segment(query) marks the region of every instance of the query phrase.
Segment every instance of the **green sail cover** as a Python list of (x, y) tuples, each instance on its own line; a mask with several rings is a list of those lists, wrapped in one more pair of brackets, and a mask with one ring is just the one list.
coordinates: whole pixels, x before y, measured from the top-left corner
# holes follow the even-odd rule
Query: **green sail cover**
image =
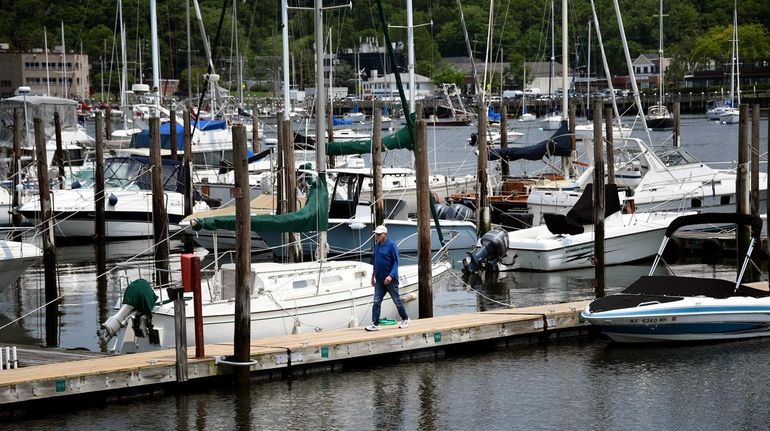
[[(304, 232), (328, 230), (328, 192), (325, 174), (317, 177), (316, 181), (312, 181), (308, 194), (305, 206), (297, 211), (285, 214), (263, 214), (251, 216), (251, 232)], [(214, 230), (218, 229), (235, 230), (235, 215), (229, 215), (194, 219), (192, 225), (195, 230)]]
[[(372, 154), (372, 139), (367, 140), (339, 142), (334, 141), (327, 144), (327, 155), (332, 156), (358, 154)], [(390, 150), (401, 149), (413, 150), (412, 138), (408, 126), (405, 126), (394, 133), (384, 137), (381, 140), (383, 148)]]

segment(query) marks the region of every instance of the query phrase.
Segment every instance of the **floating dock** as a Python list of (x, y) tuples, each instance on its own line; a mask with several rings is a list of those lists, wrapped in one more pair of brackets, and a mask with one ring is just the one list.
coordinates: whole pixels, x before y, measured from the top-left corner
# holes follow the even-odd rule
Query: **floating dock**
[[(577, 302), (452, 315), (414, 320), (407, 329), (386, 326), (378, 332), (367, 332), (362, 327), (260, 339), (252, 341), (249, 366), (253, 379), (278, 379), (314, 373), (343, 371), (346, 366), (366, 358), (369, 365), (372, 357), (397, 355), (401, 361), (443, 357), (448, 350), (469, 348), (480, 343), (502, 346), (538, 343), (546, 339), (577, 336), (588, 332), (590, 328), (579, 320), (579, 314), (589, 301)], [(0, 405), (5, 413), (23, 411), (46, 400), (58, 404), (89, 396), (99, 397), (100, 402), (163, 392), (165, 388), (177, 390), (186, 383), (177, 381), (175, 350), (107, 356), (29, 366), (20, 358), (20, 368), (0, 372)], [(187, 384), (230, 376), (234, 368), (221, 361), (233, 354), (233, 344), (205, 345), (205, 358), (194, 358), (194, 347), (188, 349)]]

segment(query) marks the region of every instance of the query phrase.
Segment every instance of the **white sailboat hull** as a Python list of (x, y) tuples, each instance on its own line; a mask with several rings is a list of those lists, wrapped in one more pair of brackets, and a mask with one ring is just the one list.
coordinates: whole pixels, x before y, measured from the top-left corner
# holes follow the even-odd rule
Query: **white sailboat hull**
[[(373, 298), (373, 288), (371, 284), (372, 265), (360, 262), (331, 261), (321, 264), (317, 262), (290, 264), (260, 263), (252, 264), (252, 274), (253, 278), (251, 304), (251, 338), (255, 339), (296, 333), (364, 326), (371, 323), (371, 310)], [(218, 286), (210, 287), (223, 290), (225, 299), (215, 300), (203, 299), (203, 314), (204, 342), (208, 344), (233, 343), (235, 300), (229, 297), (230, 289), (234, 289), (235, 264), (224, 265), (218, 276)], [(113, 349), (124, 353), (173, 348), (175, 343), (173, 302), (154, 307), (151, 321), (158, 332), (160, 344), (150, 344), (147, 337), (135, 337), (130, 322), (121, 330)], [(418, 304), (417, 265), (399, 266), (400, 294), (410, 317), (415, 318), (418, 314)], [(193, 300), (185, 301), (188, 346), (195, 345)], [(391, 298), (387, 294), (382, 303), (381, 319), (400, 320)], [(447, 262), (433, 265), (433, 278), (443, 275), (451, 267)]]

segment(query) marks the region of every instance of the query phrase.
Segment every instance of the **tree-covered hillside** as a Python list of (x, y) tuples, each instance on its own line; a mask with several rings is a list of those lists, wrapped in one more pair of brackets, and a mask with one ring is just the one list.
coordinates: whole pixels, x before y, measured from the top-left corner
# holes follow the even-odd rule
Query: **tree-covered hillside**
[[(117, 23), (117, 1), (0, 0), (3, 12), (0, 16), (0, 41), (20, 49), (42, 48), (46, 29), (49, 48), (61, 44), (61, 25), (63, 21), (67, 49), (89, 53), (93, 85), (99, 86), (103, 62), (106, 80), (117, 83), (117, 60), (119, 56), (119, 27)], [(234, 77), (235, 39), (232, 29), (236, 26), (241, 55), (245, 58), (245, 79), (265, 82), (278, 79), (280, 47), (280, 1), (242, 0), (199, 0), (206, 32), (214, 47), (216, 67), (225, 81)], [(674, 82), (687, 71), (729, 61), (733, 0), (665, 0), (664, 43), (666, 55), (675, 58), (672, 76)], [(547, 61), (550, 55), (550, 0), (499, 0), (494, 2), (492, 59), (512, 62), (507, 73), (512, 77), (520, 76), (523, 61)], [(414, 24), (419, 25), (432, 22), (432, 26), (421, 26), (415, 29), (417, 72), (429, 76), (448, 72), (441, 62), (442, 58), (467, 55), (457, 0), (414, 0)], [(162, 76), (181, 78), (183, 87), (187, 85), (187, 29), (185, 1), (158, 0), (158, 17)], [(325, 23), (335, 51), (353, 47), (368, 36), (383, 40), (375, 0), (353, 0), (352, 8), (336, 9), (325, 12)], [(738, 0), (738, 14), (741, 62), (748, 63), (770, 60), (770, 11), (765, 0)], [(149, 0), (122, 0), (131, 82), (150, 77)], [(656, 52), (658, 45), (658, 0), (621, 0), (620, 5), (632, 57), (645, 52)], [(293, 80), (301, 85), (314, 81), (313, 11), (293, 9), (289, 12)], [(612, 0), (595, 0), (606, 51), (614, 75), (627, 74)], [(588, 23), (591, 18), (590, 0), (569, 0), (570, 64), (585, 65)], [(472, 48), (483, 60), (487, 42), (490, 0), (461, 0)], [(206, 68), (202, 39), (191, 5), (191, 26), (192, 64), (196, 80)], [(406, 22), (405, 1), (383, 0), (387, 17), (391, 26), (404, 26)], [(560, 61), (561, 1), (555, 0), (556, 61)], [(405, 42), (407, 32), (402, 28), (391, 28), (392, 40)], [(289, 0), (290, 7), (313, 7), (313, 0)], [(354, 71), (350, 67), (341, 69), (340, 80), (352, 79)], [(593, 37), (592, 57), (598, 58), (597, 43)], [(233, 5), (237, 8), (237, 21), (233, 20)], [(336, 0), (338, 6), (348, 0)]]

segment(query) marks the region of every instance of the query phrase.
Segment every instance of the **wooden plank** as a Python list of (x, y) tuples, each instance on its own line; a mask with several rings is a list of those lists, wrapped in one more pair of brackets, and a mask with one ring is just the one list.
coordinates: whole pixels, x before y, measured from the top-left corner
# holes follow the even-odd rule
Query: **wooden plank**
[[(397, 352), (405, 352), (436, 348), (470, 342), (500, 339), (525, 334), (538, 334), (545, 330), (576, 328), (582, 326), (578, 314), (589, 301), (445, 316), (414, 320), (409, 328), (387, 327), (378, 332), (365, 332), (362, 327), (323, 332), (291, 335), (254, 340), (250, 343), (251, 371), (279, 370), (287, 368), (290, 360), (292, 365), (315, 365), (332, 364), (336, 361)], [(23, 368), (0, 373), (0, 403), (6, 403), (112, 390), (176, 381), (175, 354), (173, 350), (110, 356)], [(188, 357), (188, 376), (190, 380), (233, 373), (231, 367), (217, 364), (219, 357), (233, 355), (233, 343), (206, 345), (207, 358), (196, 359), (191, 351)]]

